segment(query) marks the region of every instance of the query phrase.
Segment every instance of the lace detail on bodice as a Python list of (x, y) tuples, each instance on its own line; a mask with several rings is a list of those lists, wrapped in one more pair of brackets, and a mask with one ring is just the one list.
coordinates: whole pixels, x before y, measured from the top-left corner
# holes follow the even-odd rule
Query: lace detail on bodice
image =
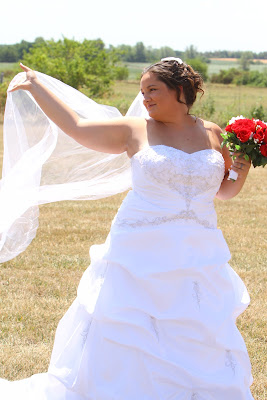
[[(192, 198), (203, 192), (203, 190), (209, 190), (216, 183), (223, 178), (221, 168), (224, 163), (221, 154), (217, 151), (212, 149), (208, 149), (189, 154), (178, 149), (172, 147), (161, 145), (157, 145), (144, 148), (133, 156), (138, 157), (138, 161), (144, 169), (145, 174), (147, 175), (148, 179), (152, 179), (160, 185), (164, 183), (172, 190), (177, 192), (183, 197), (188, 205)], [(211, 164), (216, 167), (214, 171), (215, 175), (211, 173)], [(154, 151), (153, 148), (161, 150), (159, 153)], [(201, 174), (198, 172), (201, 168)]]
[[(134, 219), (129, 215), (123, 215), (119, 212), (115, 222), (117, 226), (134, 228), (152, 225), (159, 225), (167, 223), (178, 223), (185, 222), (200, 225), (212, 229), (216, 228), (216, 218), (213, 203), (213, 199), (219, 188), (224, 175), (224, 160), (221, 154), (216, 150), (212, 149), (208, 149), (189, 154), (175, 148), (163, 145), (157, 145), (153, 146), (147, 146), (137, 153), (132, 158), (132, 175), (135, 206), (139, 205), (139, 210), (148, 207), (149, 212), (140, 213), (134, 212)], [(154, 210), (156, 216), (152, 216)]]

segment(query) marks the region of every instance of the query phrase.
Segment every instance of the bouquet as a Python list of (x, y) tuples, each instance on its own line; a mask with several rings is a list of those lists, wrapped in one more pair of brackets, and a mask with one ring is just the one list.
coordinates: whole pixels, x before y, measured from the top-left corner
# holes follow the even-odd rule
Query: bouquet
[[(234, 160), (235, 158), (234, 153), (237, 152), (243, 153), (246, 160), (251, 159), (252, 165), (255, 167), (260, 166), (264, 167), (267, 163), (267, 124), (263, 121), (256, 119), (250, 119), (246, 118), (241, 115), (231, 119), (225, 129), (226, 133), (221, 135), (223, 136), (222, 148), (225, 144), (229, 149)], [(238, 175), (234, 170), (230, 170), (228, 179), (236, 180)]]

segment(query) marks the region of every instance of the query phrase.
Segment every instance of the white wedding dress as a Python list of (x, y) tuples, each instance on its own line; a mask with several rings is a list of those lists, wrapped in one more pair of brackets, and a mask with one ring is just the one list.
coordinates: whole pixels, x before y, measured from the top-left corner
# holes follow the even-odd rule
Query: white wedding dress
[(163, 145), (145, 147), (131, 158), (132, 189), (127, 195), (114, 219), (105, 244), (91, 246), (91, 264), (84, 274), (79, 285), (76, 299), (60, 322), (56, 334), (54, 347), (48, 373), (35, 375), (25, 380), (14, 382), (0, 381), (0, 400), (249, 400), (253, 399), (249, 387), (252, 383), (251, 368), (246, 346), (235, 324), (236, 319), (249, 305), (249, 296), (243, 282), (228, 264), (230, 254), (221, 231), (217, 227), (213, 199), (219, 188), (224, 175), (224, 161), (219, 151), (208, 149), (189, 154), (174, 148)]

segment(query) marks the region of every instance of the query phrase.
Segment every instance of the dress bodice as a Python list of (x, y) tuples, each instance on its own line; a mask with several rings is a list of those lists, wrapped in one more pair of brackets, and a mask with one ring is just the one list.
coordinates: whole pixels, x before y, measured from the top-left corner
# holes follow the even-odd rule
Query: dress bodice
[(125, 199), (114, 222), (118, 225), (128, 227), (143, 227), (151, 225), (159, 225), (167, 222), (193, 224), (201, 225), (207, 228), (216, 228), (217, 221), (213, 201), (224, 176), (224, 159), (219, 151), (212, 149), (201, 150), (190, 154), (169, 146), (161, 145), (145, 147), (131, 158), (132, 172), (132, 190)]

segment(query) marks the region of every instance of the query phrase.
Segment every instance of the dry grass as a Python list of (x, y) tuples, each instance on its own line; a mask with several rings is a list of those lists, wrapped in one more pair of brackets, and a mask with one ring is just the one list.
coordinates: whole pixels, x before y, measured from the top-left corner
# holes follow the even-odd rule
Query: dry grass
[[(1, 265), (0, 274), (1, 325), (0, 338), (0, 376), (12, 380), (26, 377), (32, 374), (47, 370), (57, 322), (67, 309), (76, 295), (76, 288), (83, 272), (89, 264), (88, 250), (93, 243), (103, 243), (109, 230), (111, 221), (125, 195), (121, 194), (107, 199), (88, 202), (61, 202), (40, 207), (40, 225), (37, 237), (25, 252), (13, 260)], [(218, 225), (222, 230), (229, 245), (232, 256), (231, 265), (246, 284), (251, 297), (251, 304), (238, 320), (238, 327), (246, 343), (252, 364), (254, 380), (252, 391), (255, 400), (267, 400), (267, 377), (266, 364), (267, 354), (266, 333), (267, 309), (266, 298), (267, 256), (266, 215), (266, 188), (267, 168), (251, 170), (245, 186), (239, 196), (227, 202), (216, 201), (218, 216)], [(2, 148), (0, 142), (0, 154)]]

